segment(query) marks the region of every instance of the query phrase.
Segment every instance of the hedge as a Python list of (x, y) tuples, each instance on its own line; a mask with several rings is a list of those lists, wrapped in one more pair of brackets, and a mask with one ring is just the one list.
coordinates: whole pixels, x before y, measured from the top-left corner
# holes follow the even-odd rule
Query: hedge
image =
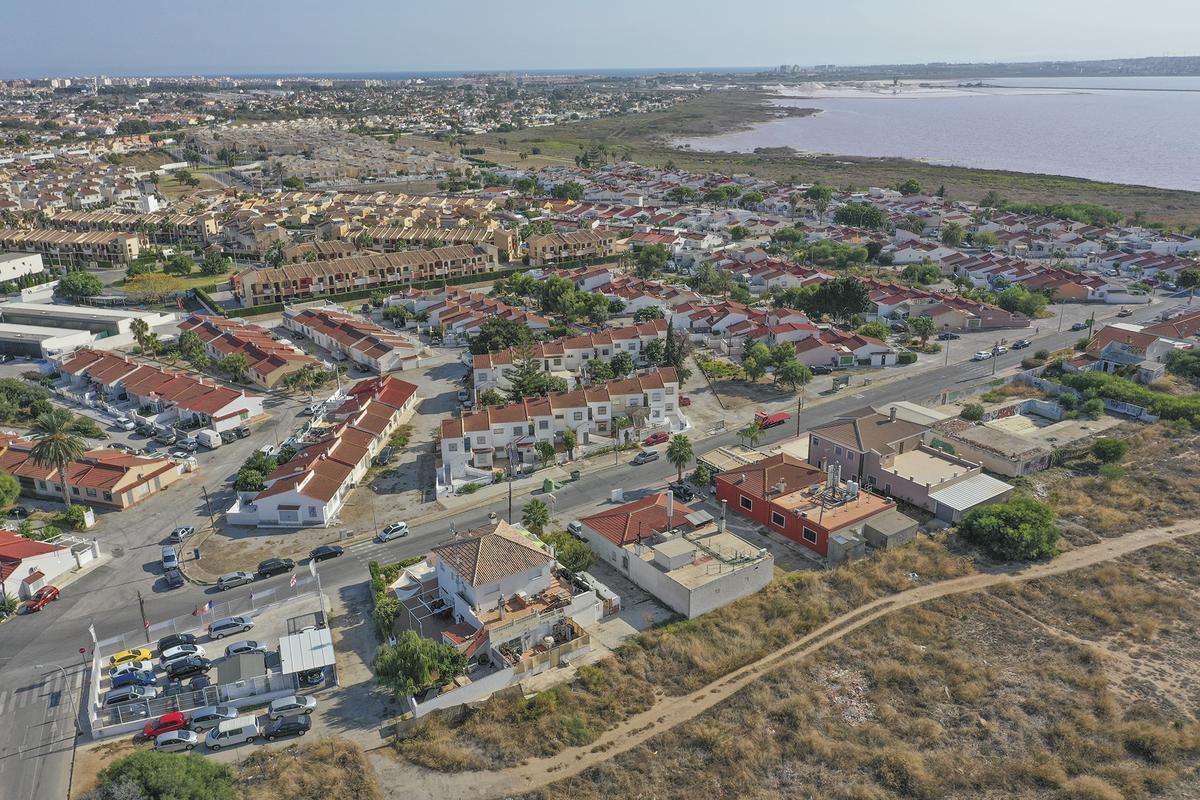
[(914, 363), (917, 361), (917, 354), (915, 353), (906, 351), (899, 354), (897, 358), (897, 363), (900, 365), (906, 365)]
[(1200, 395), (1175, 396), (1157, 392), (1125, 378), (1097, 371), (1075, 373), (1065, 373), (1055, 379), (1064, 385), (1083, 393), (1085, 398), (1098, 397), (1127, 403), (1145, 408), (1151, 413), (1163, 419), (1196, 419), (1200, 414)]

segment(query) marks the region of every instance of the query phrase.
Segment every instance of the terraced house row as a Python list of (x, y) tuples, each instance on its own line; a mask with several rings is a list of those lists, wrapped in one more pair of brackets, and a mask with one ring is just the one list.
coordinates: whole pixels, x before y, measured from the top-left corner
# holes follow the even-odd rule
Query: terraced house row
[(148, 241), (160, 244), (175, 244), (183, 242), (204, 246), (217, 239), (221, 231), (221, 226), (216, 214), (203, 214), (199, 215), (163, 212), (144, 214), (137, 214), (106, 210), (92, 211), (60, 211), (49, 218), (47, 225), (54, 229), (82, 232), (94, 231), (144, 234)]
[(365, 368), (372, 369), (380, 374), (415, 366), (421, 353), (420, 348), (408, 339), (366, 319), (351, 314), (336, 306), (284, 309), (283, 325), (331, 352), (338, 361), (348, 359)]
[(141, 242), (138, 234), (106, 231), (91, 231), (83, 232), (37, 229), (33, 230), (13, 229), (0, 229), (0, 250), (41, 254), (51, 264), (80, 262), (92, 266), (111, 266), (127, 264), (139, 256)]
[(262, 327), (237, 320), (209, 315), (193, 314), (178, 324), (180, 332), (194, 332), (203, 343), (208, 356), (215, 362), (232, 355), (241, 354), (247, 358), (246, 375), (255, 385), (269, 390), (280, 384), (286, 377), (307, 367), (326, 369), (327, 365), (290, 344), (278, 340)]
[(372, 289), (383, 286), (467, 276), (496, 270), (499, 266), (497, 249), (489, 245), (462, 245), (457, 246), (383, 254), (356, 256), (321, 262), (290, 264), (275, 268), (252, 269), (234, 275), (232, 280), (236, 294), (247, 307), (275, 303), (284, 303), (336, 293)]
[(522, 463), (532, 463), (536, 457), (535, 445), (539, 442), (556, 442), (567, 429), (574, 432), (580, 444), (586, 444), (592, 432), (608, 438), (616, 433), (613, 422), (620, 417), (640, 417), (639, 426), (677, 431), (688, 425), (678, 405), (678, 376), (673, 368), (661, 368), (645, 374), (582, 389), (526, 399), (503, 406), (488, 407), (442, 422), (440, 443), (444, 483), (473, 476), (471, 470), (486, 471), (499, 459), (507, 460), (510, 446), (514, 449)]

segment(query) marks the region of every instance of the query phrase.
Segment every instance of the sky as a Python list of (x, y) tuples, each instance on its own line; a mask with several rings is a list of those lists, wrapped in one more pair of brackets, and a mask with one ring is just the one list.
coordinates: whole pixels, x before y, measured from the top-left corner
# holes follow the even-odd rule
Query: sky
[(1200, 54), (1200, 2), (1189, 0), (1013, 0), (990, 4), (977, 0), (676, 0), (524, 0), (518, 3), (478, 0), (433, 3), (398, 0), (195, 0), (189, 2), (130, 0), (0, 0), (0, 77), (106, 74), (115, 75), (266, 74), (467, 70), (537, 70), (899, 63), (1058, 60)]

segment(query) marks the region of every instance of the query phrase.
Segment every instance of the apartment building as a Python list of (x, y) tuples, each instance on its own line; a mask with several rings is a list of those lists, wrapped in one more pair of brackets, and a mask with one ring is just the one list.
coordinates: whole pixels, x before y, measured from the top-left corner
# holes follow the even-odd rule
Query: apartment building
[(257, 387), (271, 389), (281, 384), (286, 377), (307, 367), (325, 370), (328, 366), (289, 343), (280, 341), (264, 328), (244, 321), (209, 315), (193, 314), (178, 324), (180, 332), (193, 332), (200, 338), (210, 359), (215, 362), (238, 353), (247, 358), (247, 376)]
[(264, 415), (262, 396), (222, 385), (190, 374), (162, 369), (128, 359), (113, 353), (83, 348), (64, 357), (58, 368), (70, 387), (86, 394), (93, 394), (111, 404), (132, 403), (132, 414), (161, 426), (206, 427), (219, 432), (236, 428)]
[(486, 245), (463, 245), (450, 247), (373, 255), (365, 255), (309, 263), (289, 264), (276, 268), (248, 270), (233, 276), (232, 280), (236, 294), (246, 307), (272, 303), (284, 303), (330, 294), (439, 279), (457, 278), (496, 270), (499, 266), (496, 248)]
[(329, 416), (332, 423), (317, 442), (306, 447), (264, 478), (265, 489), (256, 493), (245, 493), (227, 513), (229, 524), (267, 527), (296, 527), (327, 526), (336, 521), (339, 512), (367, 471), (372, 461), (398, 427), (411, 418), (419, 399), (417, 386), (390, 375), (358, 382), (353, 386), (342, 405)]
[(415, 246), (433, 247), (452, 245), (490, 245), (506, 253), (513, 254), (519, 242), (514, 232), (500, 227), (465, 226), (457, 227), (441, 227), (425, 225), (415, 225), (410, 227), (387, 226), (368, 227), (364, 232), (371, 238), (371, 247), (386, 252), (393, 252)]
[(511, 389), (509, 374), (515, 363), (528, 354), (540, 363), (543, 371), (565, 378), (570, 386), (586, 377), (585, 369), (590, 362), (599, 359), (608, 360), (621, 353), (629, 353), (637, 367), (644, 364), (642, 353), (649, 341), (665, 341), (668, 324), (665, 320), (659, 319), (603, 331), (598, 333), (564, 338), (555, 341), (535, 344), (526, 350), (516, 348), (485, 354), (472, 354), (471, 361), (475, 390), (481, 392), (489, 388)]
[(442, 479), (446, 485), (469, 474), (467, 469), (490, 470), (497, 460), (507, 460), (511, 448), (522, 463), (531, 463), (536, 459), (535, 446), (537, 442), (556, 442), (567, 429), (574, 432), (580, 445), (586, 445), (592, 432), (606, 437), (613, 435), (613, 420), (621, 416), (640, 417), (642, 426), (681, 431), (687, 424), (678, 404), (678, 378), (674, 369), (662, 368), (645, 374), (582, 389), (526, 399), (503, 406), (486, 407), (442, 422), (441, 431)]
[(530, 266), (540, 266), (554, 263), (613, 256), (617, 251), (618, 233), (612, 229), (600, 228), (593, 230), (581, 230), (535, 236), (530, 237), (527, 241)]
[(38, 229), (32, 230), (12, 229), (0, 229), (0, 250), (39, 254), (53, 264), (70, 263), (81, 263), (91, 266), (119, 266), (127, 264), (139, 256), (141, 243), (138, 234), (104, 231), (81, 232)]
[(0, 253), (0, 283), (13, 281), (26, 275), (41, 273), (44, 269), (43, 261), (40, 254)]
[(447, 338), (462, 340), (476, 333), (488, 319), (495, 318), (514, 320), (535, 331), (548, 329), (551, 323), (545, 317), (501, 302), (482, 293), (450, 288), (438, 290), (421, 290), (411, 289), (388, 298), (384, 306), (401, 305), (413, 313), (426, 313), (430, 325), (443, 325)]
[(93, 211), (61, 211), (50, 217), (47, 223), (52, 228), (77, 232), (110, 231), (144, 235), (148, 241), (158, 244), (168, 245), (187, 243), (203, 247), (218, 239), (221, 232), (221, 223), (215, 214), (188, 214), (163, 212), (146, 214), (125, 213), (107, 210)]
[(381, 374), (416, 366), (419, 362), (420, 348), (408, 339), (375, 323), (344, 311), (338, 307), (327, 306), (301, 309), (286, 307), (283, 316), (284, 326), (329, 351), (336, 360), (351, 360), (363, 367), (371, 369)]

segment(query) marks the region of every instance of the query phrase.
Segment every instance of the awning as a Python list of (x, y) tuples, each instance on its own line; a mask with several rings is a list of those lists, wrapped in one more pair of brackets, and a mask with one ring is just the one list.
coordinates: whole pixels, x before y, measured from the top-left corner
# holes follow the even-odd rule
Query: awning
[(930, 499), (941, 505), (956, 511), (963, 512), (1001, 496), (1012, 490), (1012, 486), (1002, 481), (982, 473), (930, 494)]
[(281, 672), (286, 675), (301, 672), (305, 672), (335, 664), (335, 657), (330, 629), (325, 628), (313, 628), (280, 638)]

